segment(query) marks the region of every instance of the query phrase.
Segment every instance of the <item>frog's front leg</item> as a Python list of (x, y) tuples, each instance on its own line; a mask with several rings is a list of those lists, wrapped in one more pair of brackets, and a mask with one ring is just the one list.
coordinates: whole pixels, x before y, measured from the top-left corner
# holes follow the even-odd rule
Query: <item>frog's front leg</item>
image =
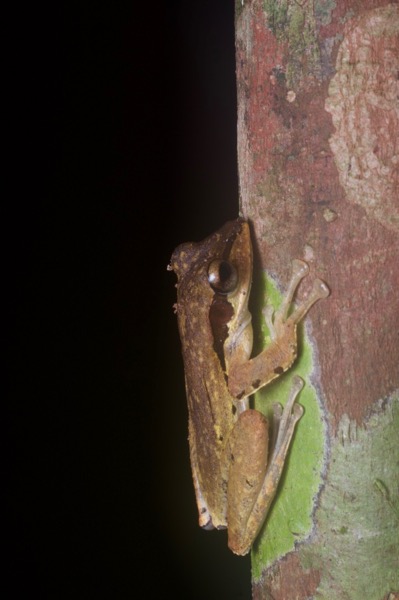
[(275, 312), (274, 316), (268, 312), (267, 319), (271, 334), (272, 342), (265, 350), (255, 357), (248, 360), (243, 360), (239, 353), (232, 351), (229, 360), (228, 388), (233, 397), (240, 400), (249, 396), (287, 370), (295, 360), (297, 353), (297, 326), (316, 301), (329, 295), (329, 290), (326, 284), (317, 278), (314, 282), (312, 290), (308, 297), (289, 316), (289, 311), (296, 289), (303, 278), (308, 274), (309, 268), (305, 262), (300, 260), (294, 260), (292, 276), (286, 293), (279, 309)]
[(245, 555), (250, 549), (264, 522), (276, 492), (283, 470), (286, 457), (296, 424), (303, 414), (303, 408), (294, 402), (303, 386), (303, 381), (298, 376), (293, 379), (293, 386), (285, 407), (281, 413), (281, 405), (274, 405), (274, 427), (278, 427), (275, 437), (275, 442), (270, 460), (268, 461), (269, 432), (266, 418), (257, 410), (248, 410), (241, 413), (231, 435), (226, 451), (226, 459), (229, 463), (227, 502), (228, 543), (231, 550), (238, 555)]
[(266, 310), (265, 314), (272, 341), (284, 336), (285, 330), (295, 327), (302, 319), (317, 300), (328, 296), (330, 292), (326, 284), (321, 279), (315, 279), (313, 283), (313, 287), (308, 298), (303, 301), (293, 312), (290, 316), (288, 316), (289, 310), (296, 290), (300, 282), (309, 272), (309, 268), (306, 262), (295, 258), (292, 262), (292, 275), (286, 292), (282, 302), (279, 308), (275, 313), (273, 310)]

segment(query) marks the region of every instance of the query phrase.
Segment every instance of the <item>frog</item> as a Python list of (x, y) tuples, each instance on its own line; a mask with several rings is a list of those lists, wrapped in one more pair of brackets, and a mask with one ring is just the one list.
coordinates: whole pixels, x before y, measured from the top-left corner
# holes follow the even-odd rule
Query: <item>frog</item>
[(329, 287), (320, 279), (315, 279), (310, 294), (293, 309), (293, 299), (300, 282), (309, 272), (308, 263), (298, 259), (292, 260), (292, 275), (280, 307), (275, 311), (269, 308), (265, 315), (270, 334), (270, 344), (256, 355), (252, 357), (253, 339), (252, 318), (248, 306), (253, 274), (253, 253), (249, 221), (240, 217), (229, 222), (201, 242), (180, 244), (174, 251), (168, 268), (177, 274), (177, 302), (175, 306), (183, 356), (187, 402), (190, 458), (200, 526), (206, 530), (227, 528), (228, 546), (236, 555), (243, 556), (250, 551), (266, 519), (277, 492), (297, 423), (303, 415), (303, 407), (296, 401), (305, 382), (298, 376), (294, 377), (284, 408), (279, 403), (273, 406), (272, 423), (250, 404), (253, 394), (286, 372), (297, 358), (297, 326), (314, 304), (329, 295)]

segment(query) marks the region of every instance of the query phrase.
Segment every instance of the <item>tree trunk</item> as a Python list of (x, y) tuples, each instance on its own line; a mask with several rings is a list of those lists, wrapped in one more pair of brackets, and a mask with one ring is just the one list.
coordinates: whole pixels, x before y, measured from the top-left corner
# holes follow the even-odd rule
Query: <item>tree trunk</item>
[[(328, 283), (332, 295), (311, 309), (302, 338), (297, 370), (307, 385), (299, 400), (306, 410), (298, 426), (279, 493), (253, 552), (253, 598), (280, 600), (313, 598), (331, 600), (378, 600), (399, 598), (399, 129), (399, 4), (375, 0), (236, 0), (236, 34), (238, 98), (238, 148), (241, 212), (252, 223), (259, 268), (264, 270), (266, 291), (276, 298), (288, 281), (291, 259), (304, 257), (312, 269), (298, 294), (306, 294), (316, 274)], [(256, 401), (266, 413), (272, 399), (286, 396), (293, 370)]]

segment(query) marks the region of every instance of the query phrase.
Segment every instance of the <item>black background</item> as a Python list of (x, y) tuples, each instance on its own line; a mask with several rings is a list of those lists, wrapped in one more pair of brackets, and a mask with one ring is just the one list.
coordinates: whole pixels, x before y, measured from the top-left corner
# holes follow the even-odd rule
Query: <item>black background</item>
[(8, 507), (6, 511), (7, 598), (167, 598), (250, 598), (250, 559), (234, 557), (227, 548), (225, 532), (205, 532), (199, 529), (189, 463), (183, 371), (173, 305), (175, 276), (165, 270), (173, 250), (179, 243), (203, 238), (238, 213), (234, 37), (234, 3), (230, 0), (167, 3), (159, 0), (151, 3), (56, 3), (52, 6), (25, 8), (9, 24), (11, 34), (8, 49), (12, 73), (10, 122), (13, 136), (7, 150), (16, 170), (10, 170), (12, 185), (5, 199), (3, 273), (7, 338), (6, 347), (5, 484)]

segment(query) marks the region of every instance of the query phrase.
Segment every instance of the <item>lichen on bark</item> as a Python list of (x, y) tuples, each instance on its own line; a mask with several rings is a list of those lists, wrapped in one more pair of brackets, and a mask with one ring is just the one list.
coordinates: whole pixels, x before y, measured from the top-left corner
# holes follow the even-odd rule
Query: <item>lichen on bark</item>
[(356, 600), (381, 600), (385, 594), (399, 591), (399, 447), (397, 440), (399, 426), (399, 391), (389, 397), (375, 403), (374, 410), (362, 428), (343, 414), (337, 432), (332, 442), (329, 461), (328, 482), (320, 497), (320, 504), (316, 513), (316, 535), (311, 547), (303, 546), (298, 552), (303, 569), (310, 567), (318, 569), (320, 580), (314, 600), (334, 598)]
[(268, 25), (279, 42), (287, 43), (287, 55), (289, 59), (286, 66), (287, 87), (296, 89), (300, 83), (300, 81), (310, 75), (319, 78), (321, 73), (320, 52), (317, 40), (316, 21), (314, 8), (312, 2), (299, 3), (288, 0), (281, 1), (271, 0), (265, 0), (264, 5)]
[(339, 174), (340, 181), (349, 202), (361, 205), (371, 217), (391, 229), (399, 231), (399, 203), (398, 199), (399, 177), (399, 85), (398, 77), (399, 65), (399, 7), (392, 4), (371, 10), (357, 18), (351, 20), (339, 49), (336, 61), (336, 73), (330, 84), (326, 110), (331, 113), (336, 132), (330, 137), (330, 145)]

